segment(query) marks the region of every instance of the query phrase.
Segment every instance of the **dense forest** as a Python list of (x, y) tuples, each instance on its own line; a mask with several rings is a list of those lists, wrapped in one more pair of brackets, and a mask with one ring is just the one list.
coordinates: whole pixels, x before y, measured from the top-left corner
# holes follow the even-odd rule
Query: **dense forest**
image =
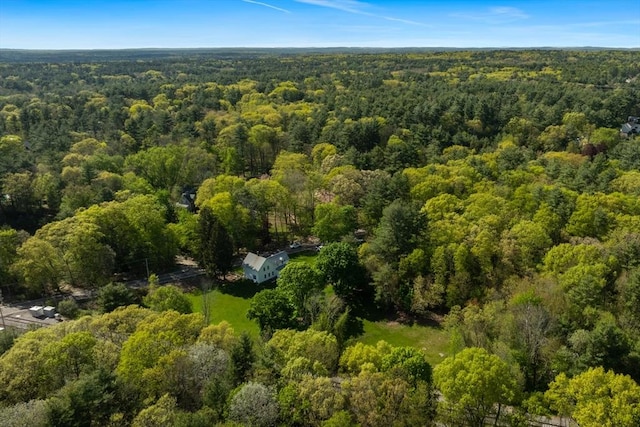
[[(0, 289), (5, 299), (54, 298), (78, 288), (90, 289), (98, 298), (77, 319), (18, 335), (0, 331), (0, 425), (7, 426), (251, 426), (528, 425), (550, 417), (579, 426), (638, 426), (640, 418), (640, 138), (619, 131), (629, 116), (640, 116), (640, 52), (623, 50), (277, 51), (205, 51), (25, 52), (4, 50), (0, 52)], [(180, 287), (153, 284), (141, 295), (119, 282), (172, 269), (178, 255), (195, 259), (208, 272), (207, 287), (234, 286), (227, 280), (236, 260), (249, 251), (264, 252), (286, 247), (293, 241), (323, 242), (313, 264), (289, 263), (276, 282), (255, 291), (246, 316), (259, 325), (259, 337), (210, 320), (206, 306), (196, 310)], [(362, 319), (373, 315), (399, 322), (435, 325), (448, 333), (449, 349), (438, 364), (428, 363), (422, 348), (358, 342)]]

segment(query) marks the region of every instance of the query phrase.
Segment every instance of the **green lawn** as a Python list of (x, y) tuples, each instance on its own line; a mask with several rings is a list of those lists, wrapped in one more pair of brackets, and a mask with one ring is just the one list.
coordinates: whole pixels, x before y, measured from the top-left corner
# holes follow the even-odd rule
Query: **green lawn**
[(317, 253), (315, 253), (307, 251), (299, 254), (293, 255), (291, 256), (290, 261), (291, 263), (298, 262), (305, 263), (310, 266), (315, 268)]
[(373, 322), (368, 320), (364, 320), (364, 334), (357, 338), (358, 341), (372, 345), (382, 340), (396, 346), (410, 346), (422, 349), (425, 353), (428, 361), (433, 365), (438, 364), (444, 357), (440, 356), (441, 353), (447, 356), (448, 348), (448, 336), (446, 332), (439, 328), (430, 326), (412, 325), (404, 325), (396, 322), (380, 321)]
[[(247, 319), (246, 315), (250, 302), (250, 298), (246, 298), (229, 294), (216, 290), (208, 292), (211, 299), (211, 310), (210, 315), (211, 323), (216, 324), (224, 320), (230, 323), (237, 334), (245, 330), (255, 337), (259, 336), (259, 326), (253, 321)], [(194, 312), (202, 312), (202, 305), (203, 301), (201, 293), (198, 292), (188, 295), (192, 303)]]

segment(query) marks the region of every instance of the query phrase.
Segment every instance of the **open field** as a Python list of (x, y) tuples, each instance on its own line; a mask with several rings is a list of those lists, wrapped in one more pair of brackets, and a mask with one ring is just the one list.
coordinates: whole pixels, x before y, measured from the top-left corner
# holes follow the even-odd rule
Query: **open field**
[(364, 334), (356, 339), (366, 344), (374, 344), (381, 340), (383, 340), (395, 346), (410, 346), (418, 348), (424, 351), (429, 362), (433, 365), (438, 364), (443, 358), (447, 356), (448, 346), (448, 336), (446, 332), (440, 328), (415, 324), (411, 325), (406, 325), (395, 322), (390, 322), (385, 320), (375, 321), (363, 320)]
[[(214, 324), (220, 323), (221, 321), (225, 320), (232, 325), (236, 333), (247, 331), (254, 337), (259, 336), (259, 329), (257, 324), (246, 317), (246, 313), (249, 307), (250, 302), (250, 298), (225, 293), (215, 290), (208, 293), (211, 303), (210, 322)], [(194, 312), (202, 312), (203, 301), (202, 294), (198, 293), (189, 294), (192, 303)]]

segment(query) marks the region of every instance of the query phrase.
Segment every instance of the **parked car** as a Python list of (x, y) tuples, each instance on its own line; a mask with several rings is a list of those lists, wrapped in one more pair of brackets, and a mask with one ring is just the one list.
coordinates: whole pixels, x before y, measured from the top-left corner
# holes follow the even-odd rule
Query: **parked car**
[(301, 247), (302, 246), (300, 242), (296, 241), (289, 245), (290, 247), (290, 249), (296, 249)]

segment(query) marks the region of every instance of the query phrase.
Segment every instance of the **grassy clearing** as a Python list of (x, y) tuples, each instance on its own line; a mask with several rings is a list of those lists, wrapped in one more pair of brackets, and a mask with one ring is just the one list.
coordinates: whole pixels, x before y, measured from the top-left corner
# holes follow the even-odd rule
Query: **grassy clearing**
[(395, 346), (410, 346), (418, 348), (425, 352), (428, 362), (434, 365), (438, 364), (443, 358), (440, 354), (448, 355), (448, 336), (446, 332), (440, 328), (415, 324), (411, 325), (400, 324), (396, 322), (363, 320), (364, 334), (356, 340), (371, 345), (383, 340)]
[[(259, 337), (259, 328), (257, 324), (246, 317), (246, 313), (249, 307), (250, 302), (250, 298), (224, 293), (218, 290), (215, 290), (208, 293), (211, 302), (210, 323), (215, 324), (219, 323), (224, 320), (231, 324), (237, 334), (243, 331), (249, 332), (251, 336)], [(189, 294), (189, 297), (192, 303), (194, 312), (202, 312), (203, 298), (201, 292)]]
[(290, 262), (295, 263), (305, 263), (311, 267), (315, 267), (316, 261), (317, 253), (304, 252), (299, 254), (291, 255)]

